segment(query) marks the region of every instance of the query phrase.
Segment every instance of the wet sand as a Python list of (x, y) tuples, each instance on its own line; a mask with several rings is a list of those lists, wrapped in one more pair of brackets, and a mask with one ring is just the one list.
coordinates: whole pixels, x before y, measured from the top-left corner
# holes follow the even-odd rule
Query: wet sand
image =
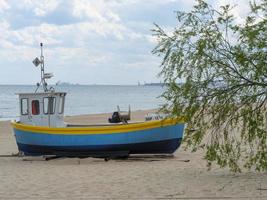
[[(9, 121), (1, 121), (0, 126), (0, 163), (0, 199), (267, 199), (267, 173), (248, 172), (238, 173), (233, 173), (226, 169), (221, 169), (214, 165), (211, 170), (207, 172), (206, 162), (203, 158), (202, 152), (192, 153), (183, 150), (183, 146), (175, 152), (174, 157), (140, 156), (133, 156), (126, 160), (110, 160), (106, 162), (102, 159), (89, 158), (83, 159), (73, 158), (59, 159), (47, 161), (37, 158), (33, 159), (29, 157), (26, 161), (18, 157), (2, 157), (5, 155), (10, 155), (17, 152), (15, 140)], [(67, 122), (83, 124), (98, 122), (105, 122), (111, 114), (99, 114), (97, 115), (84, 115), (80, 116), (66, 117)], [(144, 115), (151, 111), (138, 111), (133, 113), (133, 120), (140, 120)]]

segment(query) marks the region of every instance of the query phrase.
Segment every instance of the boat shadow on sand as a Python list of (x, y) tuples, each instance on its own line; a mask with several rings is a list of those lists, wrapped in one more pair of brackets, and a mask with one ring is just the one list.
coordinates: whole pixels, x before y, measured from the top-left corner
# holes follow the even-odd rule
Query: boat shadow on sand
[[(106, 162), (111, 160), (117, 162), (146, 162), (165, 161), (170, 161), (186, 162), (190, 162), (190, 160), (188, 159), (181, 159), (171, 154), (167, 154), (153, 155), (154, 154), (148, 155), (141, 155), (136, 154), (138, 155), (125, 156), (120, 157), (100, 158), (90, 158), (86, 157), (82, 158), (77, 158), (80, 160), (87, 159), (91, 159), (91, 162), (103, 162), (103, 160), (106, 161)], [(15, 154), (7, 155), (0, 155), (0, 159), (2, 157), (8, 158), (6, 157), (15, 157), (22, 158), (22, 161), (48, 161), (53, 160), (70, 159), (69, 157), (59, 156), (26, 156), (28, 157), (21, 156), (17, 153), (13, 153)]]

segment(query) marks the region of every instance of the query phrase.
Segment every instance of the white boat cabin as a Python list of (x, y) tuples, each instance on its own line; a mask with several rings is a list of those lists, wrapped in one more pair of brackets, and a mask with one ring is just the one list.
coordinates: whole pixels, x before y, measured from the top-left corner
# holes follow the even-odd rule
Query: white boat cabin
[(63, 121), (64, 113), (64, 108), (66, 92), (54, 92), (48, 91), (50, 92), (27, 93), (19, 93), (20, 109), (20, 123), (38, 126), (59, 127), (65, 127), (64, 120)]

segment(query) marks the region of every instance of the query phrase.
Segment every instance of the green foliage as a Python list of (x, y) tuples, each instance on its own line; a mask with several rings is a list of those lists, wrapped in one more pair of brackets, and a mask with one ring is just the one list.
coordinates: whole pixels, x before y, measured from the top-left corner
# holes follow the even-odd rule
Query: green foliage
[(251, 11), (243, 24), (237, 24), (231, 12), (233, 8), (229, 5), (221, 6), (219, 10), (215, 10), (203, 0), (198, 0), (192, 11), (188, 12), (177, 11), (178, 26), (169, 34), (156, 24), (153, 32), (159, 41), (153, 53), (159, 56), (163, 56), (161, 76), (163, 77), (167, 86), (166, 92), (162, 96), (169, 102), (162, 108), (177, 116), (183, 115), (188, 123), (184, 141), (194, 151), (203, 147), (206, 151), (206, 158), (209, 163), (215, 162), (222, 167), (228, 166), (232, 171), (240, 171), (242, 166), (251, 169), (262, 171), (267, 171), (267, 19), (267, 0), (262, 0), (258, 5), (254, 2), (250, 3)]

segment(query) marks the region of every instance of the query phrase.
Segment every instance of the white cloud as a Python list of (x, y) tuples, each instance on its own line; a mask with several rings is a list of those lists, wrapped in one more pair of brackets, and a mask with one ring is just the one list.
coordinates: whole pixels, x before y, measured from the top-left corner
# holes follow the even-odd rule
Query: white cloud
[(0, 13), (4, 11), (5, 10), (11, 9), (10, 8), (10, 7), (8, 3), (4, 0), (0, 0)]
[(158, 38), (155, 36), (150, 35), (146, 35), (146, 39), (151, 43), (155, 45), (158, 43)]
[(126, 1), (120, 1), (121, 3), (130, 4), (142, 4), (159, 5), (163, 5), (173, 3), (178, 3), (184, 6), (192, 5), (197, 1), (193, 0), (145, 0), (147, 1), (141, 0), (130, 0)]
[[(8, 15), (4, 14), (0, 21), (0, 70), (5, 73), (0, 81), (0, 83), (9, 83), (8, 74), (16, 74), (12, 67), (19, 65), (27, 75), (33, 74), (31, 66), (31, 62), (33, 58), (39, 55), (39, 51), (38, 46), (40, 41), (44, 43), (46, 62), (48, 71), (54, 72), (58, 80), (82, 83), (114, 83), (119, 84), (128, 83), (137, 83), (137, 81), (157, 81), (156, 76), (159, 70), (160, 61), (158, 57), (151, 55), (151, 51), (157, 43), (157, 39), (150, 35), (150, 30), (153, 26), (154, 19), (169, 32), (173, 29), (175, 18), (174, 10), (179, 10), (191, 7), (196, 2), (192, 0), (103, 0), (97, 0), (97, 1), (85, 0), (61, 1), (63, 0), (28, 0), (12, 1), (0, 0), (0, 12), (8, 9)], [(24, 81), (32, 84), (32, 79), (30, 78)], [(236, 13), (241, 16), (239, 9)], [(7, 70), (5, 66), (12, 66)], [(17, 79), (19, 84), (21, 79)], [(15, 76), (12, 80), (16, 81)]]
[(72, 3), (73, 9), (72, 13), (74, 17), (83, 18), (85, 17), (95, 21), (105, 22), (110, 21), (116, 22), (121, 20), (120, 19), (119, 15), (114, 12), (113, 13), (113, 8), (114, 8), (120, 5), (117, 1), (110, 1), (100, 0), (96, 1), (78, 0), (73, 0)]
[[(118, 41), (126, 39), (137, 40), (143, 37), (141, 34), (136, 33), (122, 25), (121, 24), (104, 22), (103, 23), (95, 22), (82, 22), (74, 24), (64, 25), (59, 26), (52, 24), (43, 23), (38, 26), (31, 26), (16, 30), (12, 30), (8, 22), (4, 21), (0, 23), (0, 30), (2, 37), (0, 37), (0, 51), (2, 54), (10, 54), (11, 50), (17, 55), (15, 59), (21, 59), (25, 60), (29, 59), (28, 54), (19, 53), (20, 48), (14, 48), (19, 46), (24, 48), (22, 49), (27, 51), (27, 46), (30, 49), (41, 42), (48, 46), (55, 45), (59, 46), (61, 45), (65, 46), (65, 45), (69, 46), (67, 51), (59, 51), (65, 54), (64, 52), (76, 52), (70, 55), (85, 55), (80, 52), (85, 51), (90, 50), (90, 47), (83, 45), (87, 42), (90, 42), (95, 45), (95, 40), (101, 41), (101, 39), (109, 38), (112, 40), (117, 39)], [(58, 54), (58, 48), (53, 50)], [(15, 57), (10, 60), (14, 61)], [(83, 48), (82, 51), (80, 47), (84, 47)]]
[(163, 4), (176, 3), (180, 3), (178, 4), (183, 5), (183, 7), (187, 7), (192, 6), (197, 2), (194, 0), (148, 0), (148, 2), (152, 3)]
[(234, 16), (235, 20), (236, 23), (241, 24), (245, 22), (245, 17), (250, 11), (249, 0), (243, 0), (241, 4), (241, 1), (233, 0), (218, 0), (212, 5), (217, 9), (219, 9), (221, 5), (222, 6), (229, 4), (232, 6), (233, 6), (233, 8), (230, 13)]
[(40, 1), (32, 0), (21, 0), (19, 4), (15, 6), (17, 6), (22, 9), (29, 10), (34, 10), (32, 11), (36, 14), (35, 15), (40, 17), (44, 16), (53, 11), (60, 5), (61, 1), (62, 0), (44, 0)]

